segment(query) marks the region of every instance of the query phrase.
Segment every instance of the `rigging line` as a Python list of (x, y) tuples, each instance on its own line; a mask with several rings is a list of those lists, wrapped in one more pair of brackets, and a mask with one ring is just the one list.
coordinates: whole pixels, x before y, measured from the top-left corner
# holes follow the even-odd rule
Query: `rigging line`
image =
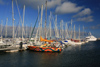
[[(38, 15), (34, 26), (32, 31), (31, 36), (29, 40), (29, 42), (31, 38), (35, 28), (36, 24), (38, 20), (38, 16), (40, 16)], [(40, 14), (41, 11), (39, 11), (39, 14)]]
[(17, 0), (15, 0), (16, 2), (16, 4), (18, 11), (21, 22), (22, 23), (23, 23), (22, 20), (20, 13), (18, 6)]

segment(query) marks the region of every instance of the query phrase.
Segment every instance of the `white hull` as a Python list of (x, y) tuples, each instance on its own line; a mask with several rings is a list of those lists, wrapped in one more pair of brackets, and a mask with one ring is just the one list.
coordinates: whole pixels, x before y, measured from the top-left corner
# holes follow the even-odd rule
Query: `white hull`
[(73, 41), (69, 40), (67, 40), (69, 45), (75, 45), (75, 43)]
[(80, 45), (86, 42), (75, 42), (70, 40), (66, 40), (68, 41), (68, 44), (73, 45)]
[(97, 39), (97, 38), (91, 35), (91, 36), (86, 37), (86, 40), (89, 41), (96, 41)]
[(96, 39), (86, 39), (89, 41), (96, 41), (98, 39), (94, 38)]
[(16, 49), (14, 50), (4, 51), (7, 52), (18, 52), (20, 50)]
[(83, 42), (75, 42), (75, 45), (79, 45), (83, 44)]

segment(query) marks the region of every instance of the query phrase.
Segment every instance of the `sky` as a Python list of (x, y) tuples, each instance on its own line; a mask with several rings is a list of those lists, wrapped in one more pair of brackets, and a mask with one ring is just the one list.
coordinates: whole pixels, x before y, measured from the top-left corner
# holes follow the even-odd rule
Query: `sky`
[[(66, 22), (70, 27), (71, 18), (72, 19), (72, 23), (73, 29), (75, 24), (75, 30), (78, 31), (80, 25), (80, 30), (83, 31), (83, 25), (85, 29), (84, 31), (86, 32), (90, 32), (95, 36), (99, 38), (100, 36), (100, 21), (99, 23), (100, 19), (100, 0), (47, 0), (47, 23), (49, 24), (49, 18), (50, 12), (52, 12), (52, 16), (54, 19), (57, 14), (57, 26), (60, 27), (60, 23), (62, 19), (63, 21), (63, 26), (65, 27)], [(43, 24), (45, 21), (45, 2), (46, 0), (14, 0), (14, 6), (13, 4), (14, 10), (14, 20), (15, 18), (14, 22), (16, 27), (19, 23), (21, 26), (20, 17), (21, 15), (21, 19), (23, 19), (23, 8), (25, 4), (25, 12), (24, 25), (27, 26), (34, 26), (36, 19), (38, 15), (38, 5), (40, 9), (42, 4), (43, 6)], [(8, 17), (8, 25), (11, 26), (12, 26), (12, 0), (0, 0), (0, 24), (1, 24), (5, 25), (7, 20)], [(52, 20), (52, 25), (53, 27), (54, 23)], [(19, 8), (19, 13), (18, 11)], [(19, 14), (20, 12), (20, 15)], [(40, 20), (40, 17), (39, 18)], [(48, 25), (47, 26), (48, 28)]]

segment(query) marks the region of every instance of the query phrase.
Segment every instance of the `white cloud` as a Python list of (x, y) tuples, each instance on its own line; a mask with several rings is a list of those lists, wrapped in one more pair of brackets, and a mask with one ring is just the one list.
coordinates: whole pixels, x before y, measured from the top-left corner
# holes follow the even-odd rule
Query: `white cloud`
[(48, 1), (47, 4), (48, 8), (54, 8), (56, 6), (61, 4), (61, 0), (50, 0), (52, 1)]
[(0, 4), (3, 5), (4, 5), (4, 4), (3, 0), (0, 0)]
[(85, 17), (77, 18), (77, 21), (81, 21), (88, 22), (92, 22), (93, 20), (93, 16), (87, 16), (89, 17)]
[(84, 10), (73, 16), (74, 17), (82, 16), (89, 15), (92, 13), (91, 9), (89, 8), (85, 8)]
[(55, 12), (59, 14), (72, 13), (74, 13), (80, 11), (83, 7), (78, 6), (74, 3), (68, 2), (64, 2), (64, 3), (56, 8)]
[(18, 0), (18, 3), (23, 6), (24, 5), (29, 6), (27, 7), (31, 7), (37, 9), (37, 7), (42, 5), (43, 4), (44, 5), (45, 4), (45, 0)]
[[(38, 6), (42, 7), (40, 6), (42, 5), (46, 6), (45, 5), (46, 0), (18, 0), (18, 3), (22, 5), (24, 5), (37, 9)], [(61, 0), (48, 0), (47, 3), (47, 8), (54, 8), (56, 6), (61, 4)]]

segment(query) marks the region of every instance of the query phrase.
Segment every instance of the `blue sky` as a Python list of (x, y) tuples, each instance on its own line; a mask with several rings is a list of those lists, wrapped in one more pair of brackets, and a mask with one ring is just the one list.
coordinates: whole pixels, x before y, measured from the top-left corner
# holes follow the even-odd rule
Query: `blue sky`
[[(61, 20), (65, 21), (63, 22), (65, 23), (63, 24), (68, 23), (69, 26), (70, 24), (71, 18), (73, 21), (73, 27), (75, 23), (76, 28), (77, 32), (80, 24), (81, 30), (82, 32), (83, 30), (83, 26), (85, 27), (85, 31), (87, 32), (91, 32), (94, 36), (99, 37), (100, 37), (100, 21), (99, 23), (100, 19), (100, 0), (48, 0), (47, 7), (48, 8), (47, 11), (47, 15), (48, 17), (46, 18), (49, 18), (50, 12), (51, 11), (53, 15), (54, 18), (56, 14), (58, 18), (57, 23), (58, 23), (58, 27), (61, 25), (59, 25)], [(45, 0), (17, 0), (19, 9), (21, 16), (22, 19), (23, 15), (23, 6), (24, 4), (26, 8), (25, 9), (25, 25), (30, 26), (34, 26), (34, 24), (38, 14), (38, 12), (37, 7), (39, 6), (40, 8), (42, 4), (45, 5)], [(0, 23), (3, 19), (3, 25), (5, 25), (6, 19), (8, 16), (8, 25), (11, 26), (12, 24), (12, 0), (0, 0)], [(16, 5), (16, 1), (14, 0), (14, 11), (15, 25), (18, 25), (19, 19), (19, 15), (18, 10)], [(44, 23), (45, 17), (45, 10), (44, 8), (43, 21)], [(48, 21), (47, 23), (49, 23)], [(53, 22), (52, 23), (53, 25)]]

